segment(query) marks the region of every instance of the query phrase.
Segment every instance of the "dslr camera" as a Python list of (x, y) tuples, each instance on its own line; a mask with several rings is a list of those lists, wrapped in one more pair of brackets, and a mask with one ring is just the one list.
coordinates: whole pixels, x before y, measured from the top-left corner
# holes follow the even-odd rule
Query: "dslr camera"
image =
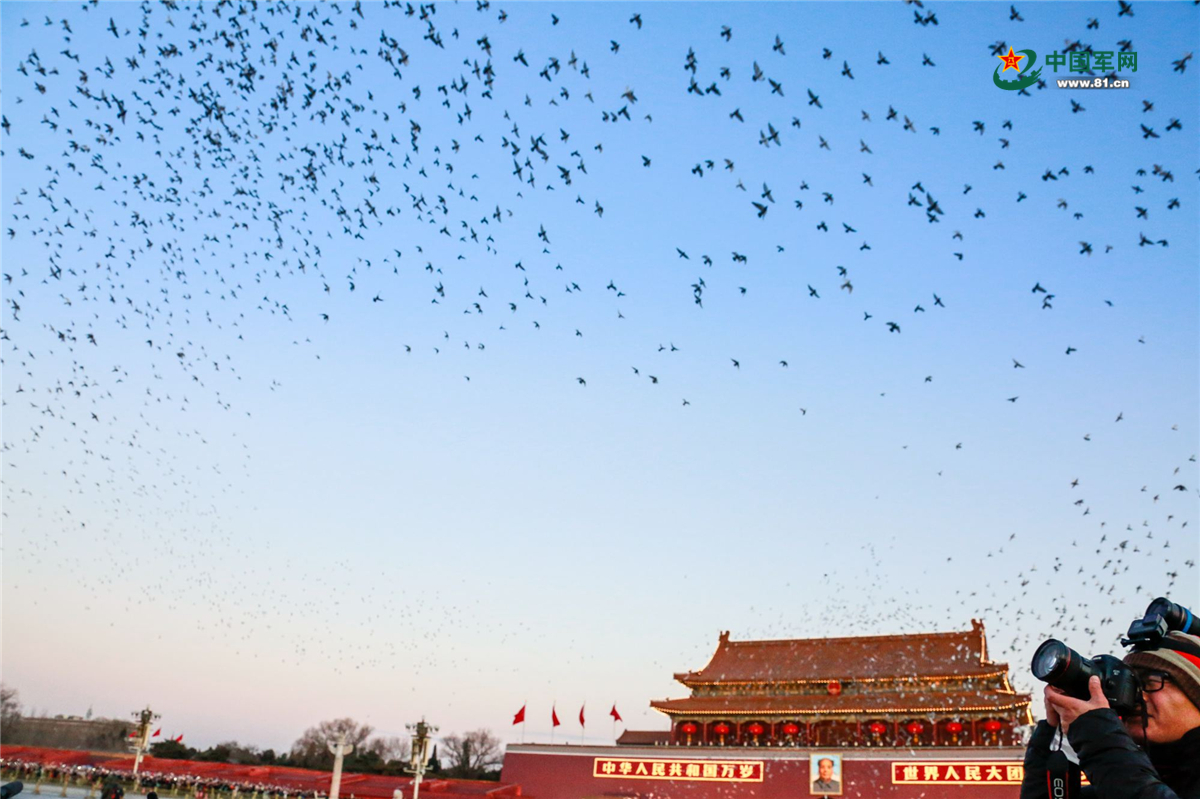
[[(1069, 696), (1086, 700), (1090, 695), (1088, 684), (1091, 676), (1099, 677), (1103, 692), (1111, 707), (1120, 715), (1129, 715), (1141, 702), (1141, 686), (1136, 674), (1117, 657), (1102, 654), (1088, 660), (1059, 640), (1049, 639), (1039, 646), (1033, 657), (1031, 670), (1036, 678), (1061, 690)], [(1121, 643), (1133, 652), (1157, 648), (1160, 641), (1172, 630), (1200, 636), (1200, 621), (1188, 609), (1160, 596), (1150, 603), (1143, 618), (1133, 621)]]

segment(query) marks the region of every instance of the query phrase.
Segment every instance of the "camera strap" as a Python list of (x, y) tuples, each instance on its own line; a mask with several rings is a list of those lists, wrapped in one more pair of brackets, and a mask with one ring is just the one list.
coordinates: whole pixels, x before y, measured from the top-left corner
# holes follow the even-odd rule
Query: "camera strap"
[(1047, 775), (1047, 790), (1049, 799), (1075, 799), (1080, 795), (1081, 785), (1081, 769), (1077, 760), (1071, 758), (1063, 748), (1066, 741), (1060, 726), (1056, 739), (1059, 747), (1050, 752), (1046, 765)]

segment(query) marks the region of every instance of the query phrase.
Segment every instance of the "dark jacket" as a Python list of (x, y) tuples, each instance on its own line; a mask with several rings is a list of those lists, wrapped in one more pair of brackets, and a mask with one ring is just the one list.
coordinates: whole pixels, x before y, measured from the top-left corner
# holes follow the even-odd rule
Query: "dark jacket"
[[(1200, 799), (1200, 727), (1189, 731), (1178, 741), (1168, 744), (1150, 744), (1146, 751), (1137, 746), (1114, 711), (1106, 708), (1089, 711), (1075, 720), (1069, 727), (1068, 740), (1079, 757), (1081, 769), (1091, 784), (1080, 791), (1080, 799)], [(1048, 793), (1046, 764), (1056, 729), (1043, 720), (1037, 726), (1026, 751), (1024, 779), (1020, 799), (1046, 799)]]

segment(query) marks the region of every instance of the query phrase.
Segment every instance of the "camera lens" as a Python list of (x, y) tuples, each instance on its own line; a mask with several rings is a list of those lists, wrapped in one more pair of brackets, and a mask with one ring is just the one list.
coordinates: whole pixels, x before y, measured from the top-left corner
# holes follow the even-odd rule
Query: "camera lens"
[(1041, 644), (1034, 655), (1031, 669), (1035, 677), (1061, 690), (1068, 695), (1082, 699), (1089, 698), (1089, 678), (1094, 675), (1104, 679), (1105, 673), (1100, 666), (1107, 663), (1102, 655), (1097, 661), (1088, 660), (1058, 640), (1050, 639)]
[(1032, 672), (1037, 679), (1053, 684), (1066, 670), (1071, 663), (1072, 650), (1059, 640), (1051, 639), (1046, 641), (1036, 650), (1032, 663)]
[(1188, 608), (1172, 602), (1164, 597), (1159, 597), (1153, 601), (1147, 609), (1146, 614), (1148, 618), (1152, 616), (1160, 616), (1165, 619), (1169, 630), (1177, 630), (1194, 635), (1200, 634), (1200, 619), (1196, 618)]

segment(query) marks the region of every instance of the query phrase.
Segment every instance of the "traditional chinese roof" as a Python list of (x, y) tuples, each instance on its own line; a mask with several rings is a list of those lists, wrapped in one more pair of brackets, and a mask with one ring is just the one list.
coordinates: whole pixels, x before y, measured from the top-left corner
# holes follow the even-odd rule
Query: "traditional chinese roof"
[(983, 677), (1007, 674), (1007, 664), (988, 661), (983, 623), (972, 619), (972, 629), (965, 631), (878, 636), (745, 641), (731, 641), (728, 632), (720, 634), (718, 646), (708, 664), (700, 670), (674, 674), (675, 679), (689, 687), (720, 684), (825, 682), (833, 680), (860, 681), (949, 677)]
[(639, 746), (662, 745), (670, 743), (671, 735), (670, 730), (658, 731), (634, 730), (625, 730), (616, 740), (616, 745), (629, 746)]
[(956, 692), (915, 690), (913, 691), (848, 695), (819, 694), (786, 696), (711, 696), (651, 701), (651, 707), (670, 716), (779, 716), (796, 717), (809, 715), (927, 713), (998, 712), (1028, 707), (1030, 703), (1029, 695), (991, 691), (966, 691)]

